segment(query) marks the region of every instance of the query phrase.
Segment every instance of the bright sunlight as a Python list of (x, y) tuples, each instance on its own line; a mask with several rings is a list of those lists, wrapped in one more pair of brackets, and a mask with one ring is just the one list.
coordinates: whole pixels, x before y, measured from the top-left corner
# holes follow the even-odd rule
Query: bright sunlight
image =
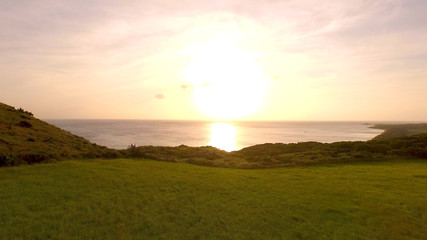
[(256, 54), (249, 51), (245, 51), (237, 47), (238, 42), (237, 38), (231, 35), (222, 35), (201, 45), (194, 46), (188, 50), (193, 58), (185, 70), (184, 75), (185, 79), (191, 83), (194, 90), (194, 98), (199, 109), (204, 113), (212, 117), (222, 119), (233, 119), (245, 117), (254, 113), (260, 108), (267, 85), (267, 81), (260, 66), (255, 60)]
[(227, 123), (215, 123), (211, 125), (211, 136), (210, 134), (211, 140), (209, 144), (209, 145), (226, 151), (233, 151), (237, 150), (236, 141), (236, 134), (237, 132), (235, 128), (231, 124)]

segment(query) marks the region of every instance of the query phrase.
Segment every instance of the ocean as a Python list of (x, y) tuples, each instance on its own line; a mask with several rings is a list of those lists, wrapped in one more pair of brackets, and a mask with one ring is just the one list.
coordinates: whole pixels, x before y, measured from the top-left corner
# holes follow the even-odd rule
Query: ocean
[(46, 120), (47, 122), (98, 144), (117, 149), (123, 149), (132, 144), (139, 146), (143, 145), (166, 146), (177, 146), (183, 144), (189, 146), (213, 146), (228, 151), (238, 150), (253, 145), (265, 143), (293, 143), (309, 141), (328, 143), (340, 141), (365, 141), (371, 139), (383, 131), (370, 128), (369, 124), (361, 122), (266, 122), (207, 122), (203, 121), (133, 120)]

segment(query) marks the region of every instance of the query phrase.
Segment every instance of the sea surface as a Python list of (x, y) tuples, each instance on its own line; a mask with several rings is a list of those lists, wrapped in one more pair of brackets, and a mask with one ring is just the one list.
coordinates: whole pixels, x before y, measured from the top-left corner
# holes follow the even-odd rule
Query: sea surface
[(183, 144), (189, 146), (213, 146), (228, 151), (232, 151), (257, 144), (268, 143), (293, 143), (309, 141), (316, 141), (326, 143), (341, 141), (365, 141), (371, 139), (382, 132), (382, 130), (368, 128), (372, 125), (361, 122), (222, 122), (187, 121), (121, 120), (45, 120), (58, 127), (85, 138), (97, 144), (117, 149), (123, 149), (131, 145), (177, 146)]

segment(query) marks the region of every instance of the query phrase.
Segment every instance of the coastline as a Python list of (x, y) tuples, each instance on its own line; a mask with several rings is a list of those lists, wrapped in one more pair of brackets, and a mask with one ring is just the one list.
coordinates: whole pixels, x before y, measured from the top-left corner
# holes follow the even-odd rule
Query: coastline
[[(398, 125), (382, 124), (373, 125), (371, 129), (381, 129), (385, 131), (373, 139), (389, 141), (371, 141), (364, 135), (364, 140), (354, 141), (350, 138), (342, 138), (353, 133), (372, 134), (364, 123), (288, 123), (262, 124), (245, 126), (251, 129), (252, 135), (245, 133), (241, 137), (245, 140), (251, 137), (256, 140), (255, 145), (248, 142), (239, 150), (228, 152), (214, 146), (193, 147), (180, 140), (193, 136), (200, 142), (199, 130), (194, 129), (194, 125), (184, 123), (179, 126), (171, 125), (166, 127), (155, 122), (143, 129), (125, 125), (125, 131), (142, 133), (151, 138), (154, 133), (167, 132), (160, 136), (158, 143), (165, 146), (171, 135), (168, 131), (175, 130), (175, 135), (180, 137), (179, 141), (174, 141), (173, 147), (161, 146), (153, 144), (136, 144), (113, 136), (112, 139), (126, 143), (126, 147), (119, 149), (113, 149), (91, 139), (87, 140), (84, 135), (62, 129), (36, 118), (29, 112), (6, 105), (0, 103), (0, 129), (2, 133), (0, 137), (0, 166), (12, 166), (29, 164), (53, 162), (74, 159), (97, 159), (134, 158), (173, 162), (178, 162), (209, 166), (233, 168), (267, 168), (271, 167), (329, 163), (357, 162), (362, 161), (382, 161), (396, 156), (425, 158), (424, 146), (426, 142), (427, 135), (414, 135), (427, 132), (427, 123), (421, 124), (403, 124)], [(225, 124), (214, 134), (209, 132), (209, 125), (198, 126), (203, 129), (205, 138), (215, 135), (217, 142), (234, 144), (236, 137), (232, 127)], [(397, 137), (406, 136), (397, 148), (391, 141), (396, 128), (404, 128)], [(317, 134), (321, 139), (332, 130), (332, 137), (339, 137), (339, 141), (318, 141), (311, 137)], [(273, 139), (258, 139), (267, 132), (279, 138)], [(100, 124), (104, 132), (112, 131), (111, 126)], [(297, 142), (282, 137), (290, 135), (297, 136)], [(412, 148), (415, 142), (420, 150), (415, 151)], [(156, 128), (154, 132), (144, 131), (151, 128)], [(302, 140), (300, 136), (310, 136)], [(209, 139), (202, 140), (209, 144)], [(261, 144), (258, 142), (271, 142)], [(101, 137), (108, 137), (101, 134)]]
[(369, 128), (385, 130), (383, 132), (372, 139), (373, 140), (383, 140), (410, 136), (427, 133), (427, 123), (407, 123), (403, 124), (375, 124)]
[(370, 140), (384, 131), (370, 128), (361, 122), (344, 122), (304, 121), (298, 122), (294, 121), (266, 122), (262, 121), (228, 122), (163, 121), (139, 120), (132, 121), (122, 120), (50, 120), (50, 123), (74, 134), (84, 137), (94, 143), (116, 149), (125, 149), (131, 144), (139, 146), (174, 146), (185, 145), (194, 147), (207, 146), (212, 146), (229, 151), (237, 150), (255, 145), (266, 143), (293, 143), (314, 141), (325, 143), (330, 143), (344, 141), (365, 141)]

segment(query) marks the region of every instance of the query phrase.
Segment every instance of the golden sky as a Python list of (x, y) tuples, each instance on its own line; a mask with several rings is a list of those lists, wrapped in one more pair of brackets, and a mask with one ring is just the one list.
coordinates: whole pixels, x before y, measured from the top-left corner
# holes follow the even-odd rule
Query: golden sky
[(307, 0), (271, 1), (198, 1), (194, 0), (172, 1), (67, 1), (45, 0), (35, 1), (1, 0), (0, 8), (0, 102), (31, 110), (40, 118), (189, 119), (299, 120), (427, 121), (427, 0), (373, 0), (311, 1)]

